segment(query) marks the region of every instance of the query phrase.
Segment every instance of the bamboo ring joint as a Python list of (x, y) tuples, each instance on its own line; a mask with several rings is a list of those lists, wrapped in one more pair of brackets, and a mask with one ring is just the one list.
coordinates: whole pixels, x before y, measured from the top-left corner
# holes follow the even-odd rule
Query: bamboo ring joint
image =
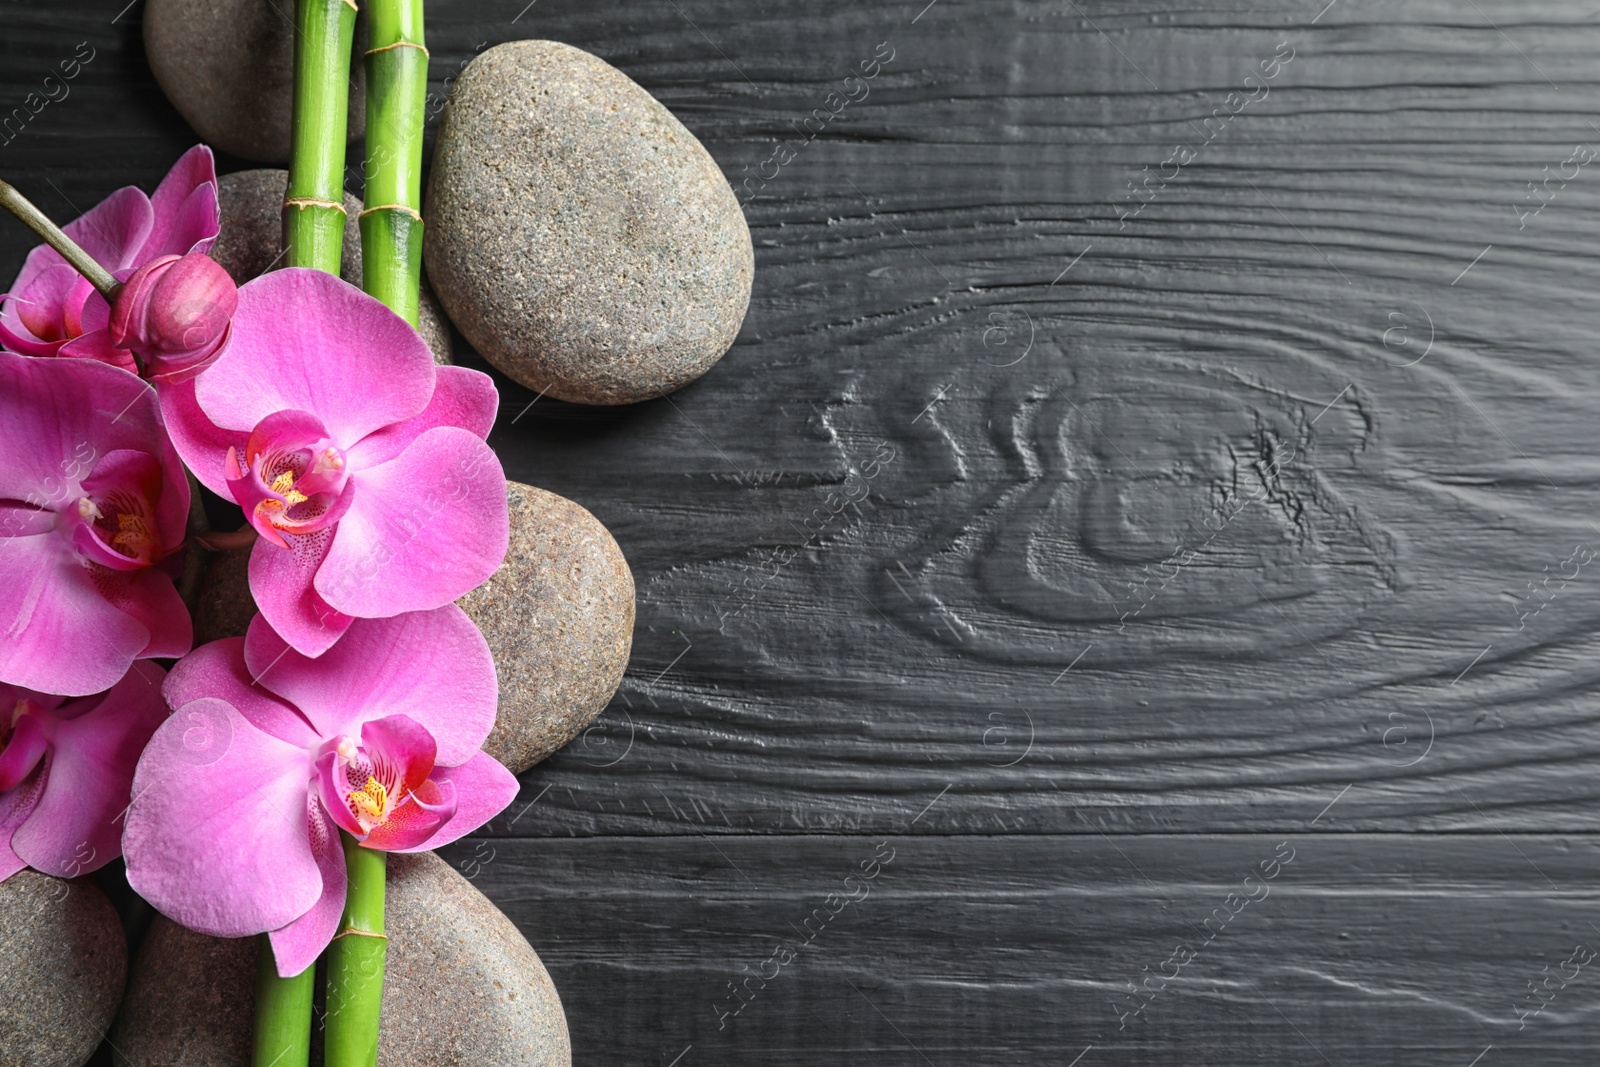
[(343, 204), (328, 200), (311, 197), (285, 198), (284, 208), (291, 208), (302, 209), (316, 207), (334, 209), (342, 214), (346, 213)]
[(399, 211), (408, 215), (417, 222), (421, 223), (422, 217), (417, 210), (407, 205), (397, 203), (393, 204), (376, 205), (365, 209), (359, 214), (358, 219), (379, 211)]
[(391, 44), (368, 50), (363, 55), (370, 56), (400, 48), (414, 48), (418, 50), (426, 57), (430, 55), (428, 49), (420, 43), (402, 40)]

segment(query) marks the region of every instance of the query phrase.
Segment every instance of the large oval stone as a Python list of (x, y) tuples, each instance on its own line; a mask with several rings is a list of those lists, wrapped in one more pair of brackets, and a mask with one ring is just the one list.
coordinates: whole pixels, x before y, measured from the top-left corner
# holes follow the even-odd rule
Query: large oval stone
[[(239, 286), (266, 272), (283, 266), (286, 259), (281, 210), (288, 181), (287, 170), (264, 168), (232, 173), (219, 178), (220, 233), (210, 253), (226, 270)], [(418, 330), (440, 364), (452, 363), (453, 347), (450, 328), (424, 278), (421, 289)], [(341, 260), (341, 277), (358, 287), (362, 281), (362, 259), (358, 220), (363, 203), (347, 193), (343, 199), (347, 214)]]
[(703, 375), (734, 342), (748, 305), (754, 263), (748, 228), (735, 195), (709, 153), (670, 112), (627, 76), (593, 55), (554, 41), (519, 41), (496, 45), (473, 60), (457, 81), (442, 120), (426, 203), (425, 257), (430, 278), (446, 311), (465, 337), (492, 363), (529, 388), (575, 403), (623, 404), (659, 397)]
[[(294, 4), (280, 0), (147, 0), (143, 15), (143, 34), (147, 57), (158, 84), (181, 115), (207, 144), (223, 151), (259, 162), (288, 163), (291, 152)], [(356, 141), (364, 134), (365, 87), (363, 53), (364, 29), (358, 24), (353, 46), (349, 108), (349, 140)]]
[[(459, 873), (432, 853), (390, 856), (385, 922), (389, 940), (378, 1057), (380, 1067), (463, 1064), (479, 1067), (570, 1067), (570, 1043), (561, 1001), (540, 959), (513, 923)], [(257, 938), (219, 939), (197, 934), (158, 916), (141, 947), (112, 1039), (123, 1067), (247, 1067), (250, 1059)]]
[(11, 1067), (80, 1067), (95, 1053), (116, 1013), (127, 975), (127, 948), (122, 925), (110, 901), (92, 882), (82, 879), (66, 881), (25, 869), (0, 882), (0, 983), (0, 1065)]
[(506, 559), (489, 581), (457, 601), (483, 632), (494, 655), (500, 688), (498, 720), (483, 749), (518, 774), (568, 743), (603, 710), (619, 686), (629, 658), (635, 614), (635, 589), (630, 569), (612, 535), (593, 515), (570, 499), (512, 481), (508, 485), (511, 520), (510, 544)]

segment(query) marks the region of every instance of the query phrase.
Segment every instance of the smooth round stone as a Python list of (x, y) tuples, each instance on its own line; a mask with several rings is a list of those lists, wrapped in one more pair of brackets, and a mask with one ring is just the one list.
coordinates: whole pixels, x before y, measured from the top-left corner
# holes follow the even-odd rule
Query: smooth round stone
[(218, 939), (190, 931), (158, 914), (148, 928), (133, 967), (127, 994), (110, 1038), (118, 1067), (221, 1067), (251, 1063), (257, 939)]
[(93, 1055), (117, 1011), (127, 975), (127, 948), (122, 925), (111, 903), (95, 885), (84, 879), (65, 881), (25, 869), (0, 882), (0, 1024), (0, 1065), (7, 1067), (80, 1067)]
[[(487, 583), (457, 601), (483, 632), (495, 659), (500, 689), (497, 721), (483, 748), (515, 773), (521, 773), (573, 739), (604, 709), (619, 686), (629, 658), (635, 613), (635, 589), (629, 565), (608, 530), (588, 510), (565, 498), (521, 483), (509, 482), (511, 533), (507, 559)], [(611, 738), (605, 739), (617, 752), (595, 746), (594, 761), (608, 761), (623, 751)]]
[(593, 55), (555, 41), (519, 41), (497, 45), (474, 59), (458, 79), (443, 115), (426, 202), (425, 260), (430, 278), (451, 320), (486, 359), (527, 387), (569, 402), (621, 405), (661, 396), (703, 375), (732, 345), (748, 308), (754, 257), (748, 229), (734, 193), (709, 153), (669, 111), (627, 76)]
[[(566, 1021), (557, 992), (536, 953), (513, 924), (459, 873), (432, 853), (389, 856), (385, 923), (389, 941), (378, 1055), (379, 1067), (462, 1064), (478, 1067), (569, 1067), (571, 1057)], [(160, 916), (152, 923), (135, 964), (127, 998), (111, 1038), (125, 1067), (248, 1067), (258, 939), (218, 939), (191, 932)]]
[(215, 553), (208, 565), (198, 590), (194, 613), (194, 643), (196, 647), (219, 639), (245, 636), (251, 620), (258, 610), (248, 585), (248, 563), (252, 549), (246, 548)]
[[(147, 57), (155, 78), (173, 105), (204, 142), (227, 153), (262, 162), (288, 163), (291, 153), (292, 91), (294, 41), (294, 3), (253, 0), (147, 0), (143, 16), (143, 34)], [(364, 132), (365, 86), (362, 44), (366, 35), (358, 23), (352, 53), (352, 83), (349, 95), (349, 140), (359, 140)]]
[[(219, 203), (222, 221), (220, 233), (211, 251), (212, 257), (226, 269), (237, 285), (242, 285), (269, 270), (284, 266), (285, 258), (281, 213), (289, 172), (280, 169), (264, 168), (232, 173), (219, 178)], [(450, 327), (424, 279), (419, 306), (419, 331), (440, 365), (452, 363), (453, 350)], [(342, 249), (341, 277), (355, 285), (361, 285), (362, 263), (358, 218), (363, 203), (346, 193), (343, 200), (348, 216)]]

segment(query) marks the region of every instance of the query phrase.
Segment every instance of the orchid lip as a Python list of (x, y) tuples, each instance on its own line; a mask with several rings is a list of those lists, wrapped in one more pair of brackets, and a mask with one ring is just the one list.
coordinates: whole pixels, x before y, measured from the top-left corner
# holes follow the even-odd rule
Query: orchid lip
[(158, 461), (143, 453), (117, 452), (106, 455), (81, 485), (82, 494), (66, 503), (58, 512), (58, 523), (83, 559), (120, 571), (137, 571), (161, 561), (165, 554), (156, 519), (155, 497), (160, 493), (161, 470)]
[(391, 850), (415, 845), (426, 839), (455, 813), (454, 789), (444, 789), (431, 779), (437, 747), (430, 731), (402, 713), (365, 723), (359, 739), (344, 733), (323, 743), (315, 760), (317, 795), (335, 823), (369, 847)]
[(319, 418), (300, 411), (280, 411), (263, 419), (250, 434), (242, 459), (236, 449), (230, 449), (225, 464), (225, 478), (235, 499), (245, 510), (250, 522), (264, 538), (280, 547), (289, 547), (283, 535), (307, 535), (330, 527), (344, 514), (351, 502), (348, 459), (343, 449), (332, 441)]
[(43, 759), (48, 745), (37, 705), (33, 701), (23, 698), (18, 700), (4, 724), (5, 729), (0, 738), (0, 793), (8, 791), (26, 779)]

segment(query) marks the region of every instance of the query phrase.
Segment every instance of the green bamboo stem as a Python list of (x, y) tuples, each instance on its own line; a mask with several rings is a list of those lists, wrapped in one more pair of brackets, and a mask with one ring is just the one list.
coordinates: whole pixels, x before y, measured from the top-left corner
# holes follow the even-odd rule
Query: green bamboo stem
[(412, 324), (417, 325), (424, 225), (420, 214), (423, 131), (427, 83), (428, 57), (423, 31), (423, 0), (371, 0), (368, 11), (370, 34), (367, 56), (367, 153), (365, 207), (360, 217), (363, 257), (363, 288)]
[[(363, 258), (363, 288), (412, 324), (417, 326), (423, 228), (420, 214), (422, 138), (428, 55), (423, 42), (423, 0), (372, 0), (368, 10), (370, 33), (367, 66), (367, 152), (365, 208), (360, 217)], [(376, 1067), (387, 944), (384, 928), (386, 853), (362, 847), (352, 836), (342, 833), (348, 881), (344, 914), (328, 953), (325, 1067)]]
[(338, 274), (346, 221), (342, 187), (347, 139), (349, 68), (356, 16), (355, 0), (298, 0), (295, 13), (296, 29), (291, 167), (283, 214), (288, 266), (312, 267)]
[(327, 999), (324, 1067), (373, 1067), (376, 1063), (387, 944), (384, 928), (386, 852), (365, 848), (350, 835), (341, 831), (347, 874), (346, 904), (338, 932), (328, 950)]
[(119, 282), (41, 211), (10, 184), (0, 181), (0, 205), (13, 214), (58, 253), (100, 292), (110, 303), (120, 286)]
[(309, 965), (301, 974), (288, 979), (280, 978), (268, 935), (262, 934), (259, 939), (256, 999), (256, 1020), (252, 1061), (255, 1067), (308, 1067), (310, 1056), (310, 1020), (313, 1003), (315, 967)]
[[(291, 174), (282, 210), (288, 265), (339, 273), (346, 220), (342, 187), (347, 136), (349, 68), (357, 10), (354, 0), (296, 0)], [(309, 1056), (315, 968), (311, 966), (292, 978), (279, 978), (269, 941), (262, 937), (258, 972), (253, 1067), (307, 1067)]]

